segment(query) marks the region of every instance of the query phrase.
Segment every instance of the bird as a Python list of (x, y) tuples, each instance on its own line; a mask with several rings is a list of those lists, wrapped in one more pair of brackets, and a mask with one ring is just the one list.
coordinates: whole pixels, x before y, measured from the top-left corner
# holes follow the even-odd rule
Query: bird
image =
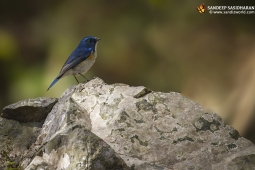
[(95, 61), (97, 57), (97, 44), (100, 39), (100, 38), (95, 37), (91, 36), (87, 36), (82, 39), (75, 50), (72, 52), (64, 64), (58, 75), (53, 81), (48, 88), (47, 91), (60, 79), (64, 77), (69, 75), (73, 75), (77, 82), (79, 83), (79, 82), (76, 77), (76, 75), (80, 75), (86, 79), (87, 78), (81, 74), (85, 73), (91, 68)]

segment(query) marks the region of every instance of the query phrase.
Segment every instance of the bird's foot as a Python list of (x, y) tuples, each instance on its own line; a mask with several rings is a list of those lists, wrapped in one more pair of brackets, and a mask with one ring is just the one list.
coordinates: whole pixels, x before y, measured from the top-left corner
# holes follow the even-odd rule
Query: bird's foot
[(95, 76), (89, 79), (87, 79), (82, 83), (86, 83), (98, 77)]

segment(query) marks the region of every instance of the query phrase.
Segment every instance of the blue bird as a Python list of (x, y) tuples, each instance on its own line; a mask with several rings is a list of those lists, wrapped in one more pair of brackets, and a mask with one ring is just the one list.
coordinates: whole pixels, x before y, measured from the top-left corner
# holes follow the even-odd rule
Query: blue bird
[(59, 74), (50, 85), (47, 91), (60, 79), (64, 77), (69, 75), (73, 75), (77, 82), (79, 83), (75, 75), (80, 75), (84, 77), (86, 79), (82, 74), (83, 73), (85, 73), (91, 68), (95, 61), (97, 56), (97, 52), (96, 47), (97, 49), (97, 42), (101, 39), (96, 37), (90, 36), (86, 36), (88, 37), (83, 38), (75, 50), (73, 51), (64, 64)]

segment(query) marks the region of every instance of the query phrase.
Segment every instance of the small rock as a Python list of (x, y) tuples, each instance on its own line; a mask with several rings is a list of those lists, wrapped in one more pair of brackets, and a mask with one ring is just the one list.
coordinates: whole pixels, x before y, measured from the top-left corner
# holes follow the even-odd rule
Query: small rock
[(51, 98), (41, 97), (39, 98), (26, 100), (20, 101), (16, 103), (6, 106), (3, 110), (1, 117), (8, 119), (12, 119), (23, 123), (26, 122), (40, 122), (44, 120), (46, 120), (45, 119), (52, 108), (58, 100), (57, 98)]

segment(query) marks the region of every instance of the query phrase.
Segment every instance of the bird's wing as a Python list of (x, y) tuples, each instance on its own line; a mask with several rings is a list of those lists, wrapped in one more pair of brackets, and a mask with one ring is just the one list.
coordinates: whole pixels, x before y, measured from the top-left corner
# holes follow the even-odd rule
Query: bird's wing
[(56, 77), (60, 77), (64, 75), (66, 71), (67, 72), (70, 68), (71, 69), (77, 65), (81, 62), (85, 60), (90, 56), (93, 51), (93, 49), (92, 48), (88, 48), (84, 50), (79, 50), (77, 49), (74, 51), (73, 52), (66, 61), (61, 70), (58, 76)]

